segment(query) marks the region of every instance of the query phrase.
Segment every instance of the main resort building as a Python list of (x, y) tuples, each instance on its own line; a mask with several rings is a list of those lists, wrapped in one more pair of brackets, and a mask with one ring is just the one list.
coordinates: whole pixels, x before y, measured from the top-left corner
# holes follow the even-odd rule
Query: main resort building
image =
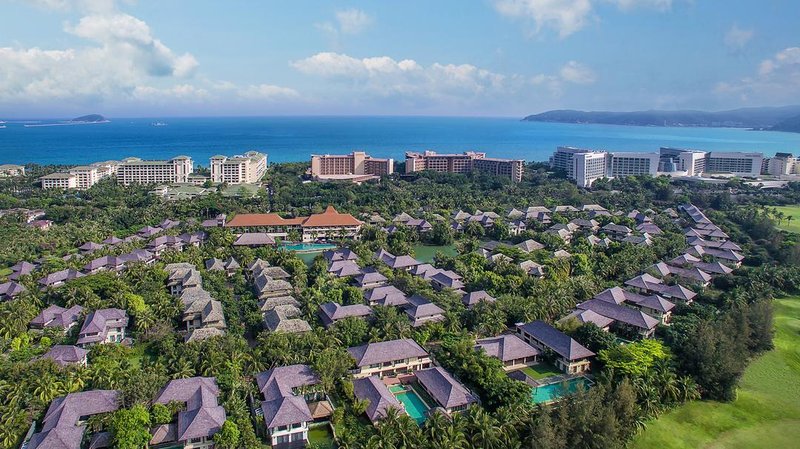
[(550, 159), (550, 167), (565, 171), (568, 177), (581, 187), (590, 187), (596, 179), (641, 175), (655, 176), (661, 174), (676, 176), (687, 176), (724, 175), (754, 177), (761, 175), (764, 158), (762, 153), (728, 152), (709, 152), (687, 149), (661, 148), (659, 152), (611, 152), (581, 148), (567, 147), (558, 147)]
[(250, 151), (242, 155), (228, 157), (220, 155), (214, 156), (210, 158), (210, 162), (211, 182), (216, 183), (239, 184), (254, 184), (260, 181), (267, 169), (267, 155), (254, 151)]
[(507, 159), (487, 158), (485, 153), (468, 151), (460, 154), (439, 154), (433, 151), (407, 152), (405, 172), (410, 173), (427, 170), (440, 172), (467, 173), (478, 171), (495, 175), (508, 177), (515, 182), (521, 182), (524, 169), (524, 161)]
[(268, 234), (273, 237), (286, 238), (289, 232), (296, 231), (302, 234), (302, 242), (313, 242), (320, 239), (345, 238), (353, 239), (357, 237), (362, 225), (361, 221), (349, 214), (340, 213), (332, 206), (328, 206), (325, 212), (304, 217), (284, 218), (274, 213), (256, 214), (238, 214), (228, 221), (225, 226), (241, 233), (254, 233), (259, 232)]
[(191, 158), (187, 156), (178, 156), (168, 160), (144, 160), (137, 158), (130, 158), (124, 159), (117, 169), (116, 175), (118, 183), (123, 185), (138, 184), (155, 184), (188, 183), (193, 170), (193, 163)]
[(355, 151), (350, 154), (342, 155), (312, 155), (311, 162), (311, 174), (314, 179), (322, 181), (337, 180), (349, 180), (355, 182), (361, 182), (377, 178), (383, 175), (393, 174), (394, 170), (394, 163), (393, 159), (384, 159), (374, 158), (368, 155), (365, 152)]

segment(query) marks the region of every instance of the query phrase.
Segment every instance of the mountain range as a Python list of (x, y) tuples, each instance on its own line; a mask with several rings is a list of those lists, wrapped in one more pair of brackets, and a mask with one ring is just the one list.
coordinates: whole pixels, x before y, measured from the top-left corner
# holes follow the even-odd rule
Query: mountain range
[(692, 110), (655, 110), (624, 112), (564, 110), (554, 110), (525, 117), (523, 121), (569, 123), (585, 123), (642, 126), (729, 127), (751, 128), (761, 130), (800, 132), (800, 105), (778, 107), (755, 107), (713, 112)]

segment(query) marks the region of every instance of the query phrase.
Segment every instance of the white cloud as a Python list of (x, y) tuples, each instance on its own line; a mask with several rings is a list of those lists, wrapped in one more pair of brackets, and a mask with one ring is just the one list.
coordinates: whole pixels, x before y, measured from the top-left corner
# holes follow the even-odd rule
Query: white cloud
[(156, 37), (147, 23), (133, 16), (116, 11), (114, 2), (109, 0), (38, 0), (36, 6), (54, 9), (73, 9), (85, 12), (78, 22), (64, 25), (64, 31), (85, 40), (87, 45), (75, 48), (55, 49), (0, 47), (0, 65), (4, 74), (0, 78), (0, 104), (19, 105), (53, 105), (53, 99), (63, 103), (108, 105), (128, 102), (162, 104), (168, 101), (176, 101), (184, 103), (211, 102), (231, 99), (241, 102), (296, 98), (300, 95), (292, 89), (266, 84), (257, 84), (241, 86), (232, 83), (210, 80), (197, 74), (199, 63), (191, 53), (178, 54)]
[(729, 30), (726, 33), (724, 37), (724, 43), (731, 51), (741, 51), (750, 41), (754, 35), (754, 29), (746, 29), (740, 28), (737, 24), (733, 24)]
[(577, 84), (593, 84), (596, 80), (596, 76), (592, 70), (579, 62), (573, 60), (565, 64), (560, 71), (561, 78), (565, 81)]
[(183, 78), (191, 76), (198, 65), (197, 60), (189, 53), (178, 56), (159, 40), (153, 37), (149, 27), (145, 22), (126, 14), (114, 14), (112, 15), (92, 15), (83, 17), (76, 26), (68, 26), (66, 30), (74, 35), (97, 42), (107, 51), (109, 56), (115, 59), (135, 62), (137, 66), (144, 68), (149, 76), (174, 76)]
[(545, 28), (549, 28), (558, 32), (561, 38), (567, 37), (581, 29), (590, 21), (595, 4), (602, 3), (607, 3), (615, 5), (620, 9), (626, 11), (641, 7), (663, 11), (671, 10), (673, 0), (493, 0), (494, 7), (501, 14), (512, 18), (532, 21), (534, 26), (534, 32), (539, 33)]
[(786, 104), (800, 101), (800, 47), (789, 47), (778, 52), (773, 56), (760, 62), (754, 75), (743, 78), (737, 81), (718, 83), (715, 89), (716, 94), (723, 96), (738, 95), (741, 101), (752, 101), (760, 103), (779, 103)]
[(535, 26), (535, 32), (540, 32), (543, 28), (548, 27), (557, 30), (562, 38), (567, 36), (584, 27), (591, 12), (592, 8), (590, 0), (494, 0), (495, 8), (502, 14), (514, 18), (533, 19)]
[(241, 98), (249, 100), (253, 99), (264, 100), (275, 100), (296, 99), (300, 97), (300, 94), (295, 90), (290, 88), (266, 84), (261, 84), (257, 85), (251, 85), (242, 89), (238, 89), (238, 94)]
[(373, 20), (368, 14), (361, 10), (357, 9), (346, 9), (348, 10), (337, 11), (335, 15), (341, 32), (345, 34), (358, 34), (372, 24)]
[(498, 73), (469, 64), (446, 64), (437, 62), (425, 65), (411, 59), (397, 60), (387, 56), (356, 58), (342, 53), (322, 52), (301, 60), (290, 62), (291, 66), (302, 73), (327, 79), (334, 83), (325, 85), (325, 92), (331, 100), (349, 101), (361, 104), (379, 99), (384, 103), (388, 100), (394, 100), (405, 105), (412, 104), (416, 107), (434, 105), (441, 107), (464, 106), (482, 106), (488, 104), (506, 104), (548, 95), (556, 97), (561, 95), (568, 84), (589, 84), (596, 78), (590, 69), (575, 61), (571, 61), (554, 74), (540, 74), (532, 76)]
[(655, 9), (661, 11), (665, 11), (671, 9), (672, 5), (672, 0), (605, 0), (611, 3), (617, 5), (620, 9), (629, 10), (640, 7)]

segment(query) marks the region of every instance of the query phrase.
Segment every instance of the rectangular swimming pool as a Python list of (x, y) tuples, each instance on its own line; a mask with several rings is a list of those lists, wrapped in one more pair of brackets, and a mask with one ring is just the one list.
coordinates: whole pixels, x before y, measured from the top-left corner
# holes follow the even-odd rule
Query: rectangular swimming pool
[(337, 246), (333, 244), (323, 243), (285, 243), (280, 246), (288, 250), (299, 252), (319, 252), (331, 249), (335, 249)]
[(559, 382), (532, 388), (531, 395), (533, 403), (545, 403), (555, 401), (569, 394), (575, 393), (581, 390), (588, 390), (592, 383), (584, 377), (576, 377), (563, 382)]
[(403, 406), (407, 414), (420, 425), (426, 420), (426, 413), (429, 409), (421, 399), (417, 393), (400, 385), (390, 387), (390, 390)]

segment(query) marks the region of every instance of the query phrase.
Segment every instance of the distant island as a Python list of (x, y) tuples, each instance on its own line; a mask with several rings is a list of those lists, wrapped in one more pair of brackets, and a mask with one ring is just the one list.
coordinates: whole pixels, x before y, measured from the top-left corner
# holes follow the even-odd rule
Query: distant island
[(32, 127), (41, 127), (62, 126), (79, 125), (96, 124), (109, 123), (110, 121), (102, 115), (98, 114), (90, 114), (68, 120), (48, 123), (42, 123), (26, 124), (23, 126), (27, 128)]
[(102, 115), (98, 114), (89, 114), (91, 115), (86, 115), (69, 120), (70, 123), (79, 123), (83, 124), (88, 123), (106, 123), (110, 121)]
[(793, 106), (746, 108), (715, 112), (688, 110), (669, 111), (657, 110), (622, 112), (600, 111), (554, 110), (525, 117), (523, 121), (565, 123), (604, 124), (638, 126), (701, 127), (728, 127), (749, 128), (761, 130), (800, 132), (800, 105)]

